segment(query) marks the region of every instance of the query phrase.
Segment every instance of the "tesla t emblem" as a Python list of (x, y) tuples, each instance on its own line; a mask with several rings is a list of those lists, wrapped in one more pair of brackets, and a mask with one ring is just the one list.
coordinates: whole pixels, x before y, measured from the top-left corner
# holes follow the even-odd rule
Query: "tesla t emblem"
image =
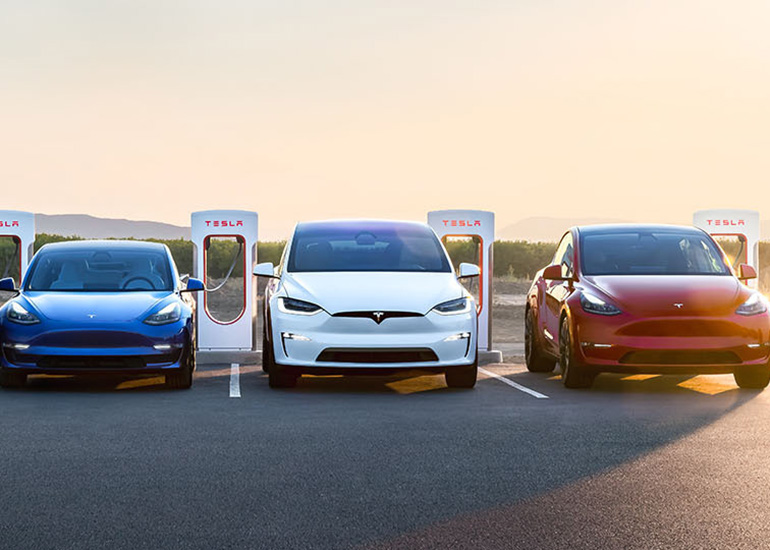
[(673, 304), (676, 308), (680, 309), (683, 308), (684, 304), (682, 303), (675, 303)]
[(90, 319), (92, 319), (96, 317), (96, 315), (94, 314), (87, 314), (87, 317)]
[(376, 323), (379, 324), (381, 323), (385, 315), (385, 312), (380, 311), (376, 311), (371, 313)]

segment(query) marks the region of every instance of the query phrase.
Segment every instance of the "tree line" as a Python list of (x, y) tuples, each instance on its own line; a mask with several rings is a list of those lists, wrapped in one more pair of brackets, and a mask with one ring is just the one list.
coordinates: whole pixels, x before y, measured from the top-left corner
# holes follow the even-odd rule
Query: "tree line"
[[(512, 241), (497, 241), (493, 243), (494, 273), (495, 277), (507, 277), (517, 279), (531, 279), (538, 270), (549, 264), (554, 254), (557, 244), (546, 242)], [(210, 277), (223, 277), (242, 252), (234, 240), (212, 240), (208, 253), (207, 262)], [(175, 260), (181, 274), (190, 274), (193, 270), (193, 246), (191, 241), (183, 239), (164, 240), (150, 239), (150, 241), (162, 243), (168, 246)], [(479, 263), (477, 244), (469, 240), (447, 242), (447, 249), (455, 266), (462, 262)], [(14, 257), (15, 246), (10, 238), (1, 238), (0, 243), (0, 275), (12, 276), (18, 279), (18, 258)], [(285, 244), (284, 240), (279, 242), (259, 242), (257, 246), (258, 261), (277, 264), (280, 260)], [(770, 280), (770, 242), (761, 242), (759, 247), (760, 263), (760, 270), (763, 280)], [(47, 243), (81, 239), (77, 237), (46, 234), (37, 234), (34, 247), (35, 251)], [(722, 243), (729, 255), (733, 243)]]

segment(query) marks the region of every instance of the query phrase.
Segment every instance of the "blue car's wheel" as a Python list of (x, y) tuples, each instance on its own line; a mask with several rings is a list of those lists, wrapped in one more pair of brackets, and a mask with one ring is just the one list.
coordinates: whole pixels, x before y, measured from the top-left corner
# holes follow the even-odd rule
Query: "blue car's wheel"
[(0, 385), (4, 388), (17, 388), (25, 386), (27, 378), (27, 375), (23, 373), (19, 373), (3, 369), (0, 373)]
[(165, 384), (168, 389), (189, 389), (192, 385), (193, 379), (193, 375), (195, 368), (195, 346), (193, 342), (189, 341), (184, 352), (184, 357), (182, 363), (182, 367), (175, 372), (171, 373), (165, 375)]

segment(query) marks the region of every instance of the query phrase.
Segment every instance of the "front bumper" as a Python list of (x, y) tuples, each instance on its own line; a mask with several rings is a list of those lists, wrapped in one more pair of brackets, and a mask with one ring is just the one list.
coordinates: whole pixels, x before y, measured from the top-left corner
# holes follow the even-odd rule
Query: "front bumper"
[(583, 312), (576, 320), (575, 351), (577, 360), (600, 371), (611, 372), (638, 372), (662, 374), (713, 373), (731, 373), (743, 366), (767, 364), (770, 359), (770, 318), (765, 314), (748, 317), (733, 315), (725, 317), (671, 317), (639, 318), (626, 314), (603, 318)]
[(181, 322), (162, 326), (111, 325), (74, 327), (70, 325), (49, 326), (42, 330), (34, 330), (38, 327), (17, 327), (5, 325), (3, 329), (0, 362), (2, 368), (30, 374), (88, 374), (107, 373), (150, 374), (168, 372), (182, 367), (189, 339), (187, 327)]
[(430, 369), (439, 370), (456, 366), (466, 366), (474, 363), (477, 343), (476, 316), (474, 311), (456, 315), (441, 315), (434, 312), (419, 316), (386, 318), (379, 324), (370, 318), (336, 317), (323, 311), (311, 316), (287, 314), (272, 308), (271, 319), (271, 333), (275, 359), (278, 364), (306, 368), (315, 372), (366, 370)]

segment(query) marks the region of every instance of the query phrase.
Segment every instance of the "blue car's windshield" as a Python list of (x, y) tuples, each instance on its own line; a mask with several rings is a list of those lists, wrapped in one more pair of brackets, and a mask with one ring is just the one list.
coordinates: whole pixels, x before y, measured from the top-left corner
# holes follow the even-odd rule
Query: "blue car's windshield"
[(707, 236), (694, 233), (663, 232), (626, 230), (621, 232), (588, 234), (581, 237), (581, 253), (582, 271), (584, 275), (727, 275), (731, 273), (716, 245)]
[(293, 239), (287, 267), (290, 272), (450, 272), (451, 267), (439, 240), (429, 228), (411, 224), (362, 223), (358, 224), (344, 223), (330, 224), (310, 224), (307, 228), (299, 227)]
[(92, 291), (96, 292), (173, 290), (173, 286), (168, 257), (164, 252), (144, 249), (99, 249), (60, 250), (54, 251), (41, 250), (30, 268), (25, 287), (29, 291)]

